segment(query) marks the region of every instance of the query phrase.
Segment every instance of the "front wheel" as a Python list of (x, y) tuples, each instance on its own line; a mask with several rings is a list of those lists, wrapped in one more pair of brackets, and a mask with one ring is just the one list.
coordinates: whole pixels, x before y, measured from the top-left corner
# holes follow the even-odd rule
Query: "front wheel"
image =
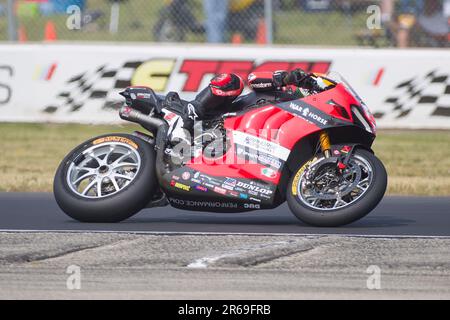
[(346, 168), (341, 171), (337, 167), (335, 158), (315, 157), (302, 166), (290, 179), (287, 192), (287, 201), (291, 210), (297, 218), (311, 225), (322, 227), (335, 227), (351, 223), (365, 216), (376, 207), (383, 197), (387, 186), (387, 173), (381, 161), (372, 153), (363, 149), (357, 149), (349, 160)]
[(69, 216), (79, 221), (86, 222), (119, 222), (133, 215), (145, 207), (150, 201), (157, 188), (155, 169), (155, 151), (148, 143), (132, 135), (126, 134), (109, 134), (94, 138), (82, 144), (69, 153), (60, 165), (55, 175), (54, 184), (54, 196), (60, 208)]

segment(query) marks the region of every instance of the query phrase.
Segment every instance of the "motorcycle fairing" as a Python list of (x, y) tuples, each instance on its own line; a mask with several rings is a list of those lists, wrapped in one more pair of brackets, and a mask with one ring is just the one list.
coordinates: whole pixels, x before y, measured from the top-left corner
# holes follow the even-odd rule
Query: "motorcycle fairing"
[(189, 208), (202, 211), (239, 212), (257, 209), (266, 209), (275, 207), (280, 203), (275, 200), (276, 185), (272, 184), (267, 184), (253, 180), (242, 178), (234, 178), (219, 176), (211, 176), (188, 167), (177, 169), (163, 176), (164, 180), (163, 188), (171, 205), (177, 208), (184, 209)]
[[(318, 94), (291, 101), (264, 105), (258, 108), (250, 108), (226, 119), (224, 125), (231, 143), (226, 152), (220, 157), (211, 159), (201, 153), (190, 161), (185, 167), (176, 170), (165, 176), (163, 186), (168, 195), (169, 200), (175, 207), (184, 208), (187, 203), (199, 210), (209, 210), (213, 209), (201, 202), (215, 201), (224, 207), (213, 208), (223, 211), (242, 211), (255, 209), (255, 207), (250, 208), (249, 204), (255, 205), (259, 208), (270, 208), (276, 206), (280, 203), (279, 195), (279, 183), (292, 150), (299, 141), (307, 136), (325, 129), (356, 125), (352, 116), (352, 106), (360, 106), (359, 102), (346, 90), (345, 86), (338, 84), (333, 88)], [(231, 180), (241, 185), (245, 183), (256, 188), (260, 188), (271, 191), (270, 197), (257, 191), (250, 196), (243, 198), (238, 197), (242, 191), (228, 184)], [(216, 182), (212, 183), (196, 179), (196, 175), (201, 175)], [(180, 178), (184, 174), (190, 177), (184, 181), (179, 181), (173, 178)], [(190, 198), (194, 198), (200, 203), (190, 202)], [(200, 190), (204, 186), (207, 190)]]

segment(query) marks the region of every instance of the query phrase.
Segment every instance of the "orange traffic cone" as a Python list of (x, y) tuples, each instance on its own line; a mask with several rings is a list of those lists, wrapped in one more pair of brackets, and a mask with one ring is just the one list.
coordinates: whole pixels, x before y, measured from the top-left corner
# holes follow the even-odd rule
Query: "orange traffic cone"
[(49, 42), (56, 41), (57, 39), (56, 27), (54, 23), (52, 21), (48, 21), (45, 26), (44, 36), (44, 40)]
[(259, 44), (266, 44), (267, 42), (267, 37), (266, 39), (267, 33), (267, 31), (265, 21), (264, 19), (260, 19), (260, 22), (259, 20), (256, 36), (256, 43)]
[(242, 44), (242, 37), (240, 33), (234, 33), (231, 40), (232, 44), (237, 44), (235, 45)]
[(20, 25), (18, 31), (18, 38), (19, 42), (27, 42), (28, 39), (27, 38), (26, 30), (24, 26), (22, 25)]

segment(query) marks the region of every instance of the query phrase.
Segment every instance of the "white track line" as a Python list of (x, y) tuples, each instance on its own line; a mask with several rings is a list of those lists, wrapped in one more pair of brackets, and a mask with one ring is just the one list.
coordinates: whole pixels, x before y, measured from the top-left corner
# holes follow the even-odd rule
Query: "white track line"
[(355, 234), (324, 233), (320, 234), (310, 233), (260, 233), (228, 232), (200, 232), (178, 231), (126, 231), (96, 230), (35, 230), (13, 229), (0, 229), (0, 233), (107, 233), (130, 234), (155, 235), (188, 235), (211, 236), (237, 235), (242, 236), (287, 236), (320, 237), (328, 236), (343, 237), (381, 238), (435, 238), (450, 239), (450, 236), (424, 235), (389, 235)]

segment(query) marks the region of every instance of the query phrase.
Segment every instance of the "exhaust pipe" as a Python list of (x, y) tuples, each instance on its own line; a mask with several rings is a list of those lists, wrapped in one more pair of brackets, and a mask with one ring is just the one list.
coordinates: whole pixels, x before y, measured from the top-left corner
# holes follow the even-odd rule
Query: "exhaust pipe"
[(169, 126), (165, 120), (152, 117), (144, 114), (140, 112), (125, 105), (119, 111), (120, 118), (124, 120), (133, 122), (139, 124), (152, 133), (156, 139), (154, 147), (156, 152), (156, 161), (155, 166), (157, 178), (161, 186), (163, 182), (163, 178), (164, 174), (168, 172), (164, 158), (164, 153), (165, 145), (167, 138), (167, 134)]
[(155, 137), (158, 130), (161, 126), (167, 125), (166, 121), (162, 119), (155, 118), (144, 114), (139, 111), (132, 108), (126, 105), (124, 105), (119, 111), (120, 118), (124, 120), (140, 124), (141, 126), (150, 131)]
[(167, 135), (169, 126), (165, 121), (157, 130), (156, 138), (155, 142), (156, 158), (156, 162), (155, 166), (157, 178), (160, 185), (164, 185), (164, 181), (163, 176), (170, 171), (169, 170), (166, 165), (164, 157), (164, 151), (167, 139)]

